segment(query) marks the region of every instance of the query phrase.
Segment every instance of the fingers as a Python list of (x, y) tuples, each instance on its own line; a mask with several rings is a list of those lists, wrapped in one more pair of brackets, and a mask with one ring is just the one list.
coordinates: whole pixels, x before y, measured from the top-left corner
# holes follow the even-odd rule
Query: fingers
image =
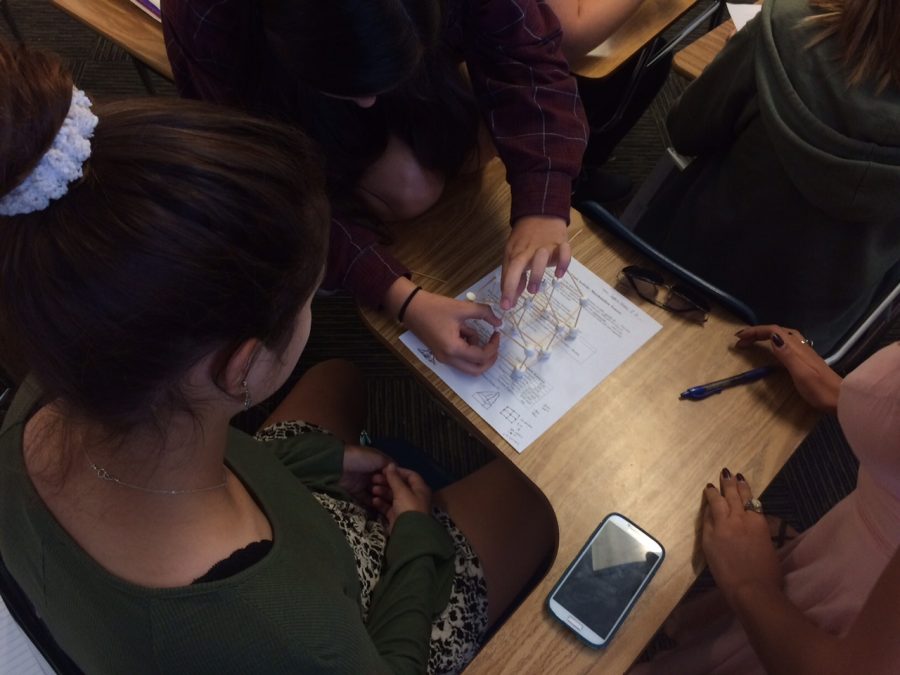
[(467, 342), (462, 329), (460, 343), (454, 346), (438, 359), (468, 374), (477, 375), (485, 371), (495, 363), (499, 355), (499, 348), (500, 334), (495, 332), (484, 346), (478, 343), (472, 344)]
[(729, 509), (728, 505), (718, 489), (710, 482), (704, 489), (704, 495), (707, 507), (705, 515), (706, 519), (710, 521), (715, 521), (727, 516)]
[(399, 473), (397, 465), (393, 463), (387, 465), (383, 473), (389, 488), (394, 492), (401, 492), (409, 490), (403, 477)]
[(565, 275), (571, 262), (572, 255), (570, 242), (566, 241), (559, 245), (556, 255), (556, 264), (555, 275), (558, 279)]
[(344, 471), (369, 472), (374, 472), (384, 467), (389, 461), (387, 457), (376, 449), (360, 446), (353, 444), (346, 444), (344, 450), (343, 467)]
[(731, 513), (736, 513), (743, 510), (744, 501), (741, 500), (737, 487), (735, 479), (727, 468), (723, 468), (720, 477), (720, 486), (722, 495)]
[(756, 342), (766, 340), (770, 340), (773, 334), (779, 330), (784, 330), (779, 326), (772, 324), (768, 325), (761, 325), (753, 326), (741, 329), (735, 334), (738, 339), (736, 346), (740, 348), (745, 348)]
[(496, 316), (489, 305), (481, 303), (468, 303), (463, 303), (467, 310), (461, 317), (463, 319), (476, 319), (484, 321), (495, 327), (502, 325), (502, 319)]
[(758, 341), (771, 340), (773, 347), (779, 348), (783, 345), (790, 345), (798, 348), (803, 347), (811, 350), (810, 343), (806, 341), (798, 330), (784, 327), (774, 324), (747, 327), (740, 330), (734, 335), (739, 338), (736, 347), (745, 348)]
[(538, 292), (542, 283), (548, 262), (550, 258), (550, 251), (546, 248), (540, 248), (535, 251), (531, 261), (530, 276), (528, 286), (528, 291), (533, 294)]
[(501, 309), (508, 310), (514, 306), (524, 286), (524, 278), (526, 267), (529, 261), (527, 254), (519, 254), (504, 261), (501, 277)]
[(393, 493), (388, 485), (387, 480), (383, 473), (379, 472), (372, 475), (370, 491), (372, 495), (373, 504), (377, 499), (389, 505), (393, 500)]
[(397, 474), (406, 481), (411, 490), (418, 495), (423, 496), (430, 496), (430, 489), (420, 474), (410, 469), (400, 467), (396, 467)]
[(735, 476), (736, 480), (736, 485), (742, 508), (745, 503), (753, 497), (752, 490), (741, 473), (737, 473)]

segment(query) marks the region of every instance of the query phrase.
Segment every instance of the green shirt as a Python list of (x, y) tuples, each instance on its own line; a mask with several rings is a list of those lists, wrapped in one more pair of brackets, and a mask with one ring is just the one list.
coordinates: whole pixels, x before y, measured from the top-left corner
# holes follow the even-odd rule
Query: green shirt
[(40, 390), (29, 381), (21, 387), (0, 433), (0, 549), (5, 562), (64, 651), (87, 673), (299, 673), (313, 672), (372, 673), (424, 673), (432, 619), (447, 604), (453, 575), (454, 546), (443, 527), (426, 514), (406, 513), (396, 521), (386, 549), (381, 578), (374, 590), (366, 624), (361, 617), (358, 580), (353, 555), (339, 528), (311, 494), (311, 489), (346, 498), (336, 483), (341, 473), (343, 445), (332, 436), (316, 433), (263, 444), (236, 430), (230, 432), (225, 461), (259, 503), (273, 529), (273, 548), (261, 561), (227, 579), (177, 588), (148, 588), (129, 583), (105, 571), (67, 534), (44, 505), (27, 476), (22, 455), (23, 426), (40, 399)]

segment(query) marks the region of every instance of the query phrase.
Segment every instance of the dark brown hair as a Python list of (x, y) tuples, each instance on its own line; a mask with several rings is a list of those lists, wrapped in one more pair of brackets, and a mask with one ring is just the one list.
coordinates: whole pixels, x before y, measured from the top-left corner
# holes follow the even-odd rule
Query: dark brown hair
[(809, 7), (820, 12), (805, 20), (805, 24), (820, 28), (811, 42), (811, 46), (833, 36), (838, 42), (840, 57), (849, 69), (849, 85), (857, 85), (867, 80), (874, 82), (877, 92), (881, 92), (889, 85), (900, 88), (900, 0), (809, 0)]
[[(72, 78), (59, 61), (48, 54), (27, 51), (20, 47), (10, 48), (0, 43), (0, 131), (0, 148), (3, 154), (0, 163), (0, 195), (7, 193), (24, 180), (51, 145), (67, 114), (71, 102)], [(41, 114), (33, 115), (34, 110), (41, 110)], [(20, 86), (25, 81), (28, 86)]]
[[(325, 259), (329, 214), (322, 176), (305, 136), (296, 130), (231, 111), (177, 99), (147, 98), (94, 107), (99, 119), (83, 180), (71, 185), (68, 193), (40, 212), (0, 219), (0, 348), (20, 353), (48, 396), (67, 405), (73, 413), (101, 423), (112, 433), (123, 434), (169, 410), (191, 408), (178, 389), (187, 368), (217, 349), (225, 356), (243, 340), (255, 337), (280, 350), (290, 336), (300, 307), (312, 294)], [(18, 53), (19, 75), (3, 79), (2, 101), (11, 95), (28, 104), (9, 113), (13, 125), (57, 115), (61, 99), (71, 95), (65, 86), (49, 87), (30, 74), (31, 63), (42, 63), (51, 57)], [(8, 157), (24, 156), (21, 144), (36, 152), (45, 145), (23, 135), (6, 134), (0, 150), (8, 174)], [(0, 45), (0, 64), (10, 63), (9, 52)], [(44, 134), (51, 122), (32, 122)]]
[[(473, 93), (459, 71), (458, 56), (450, 53), (442, 38), (442, 2), (433, 0), (261, 0), (260, 9), (267, 53), (263, 87), (277, 99), (276, 108), (259, 110), (300, 126), (323, 147), (333, 194), (345, 205), (365, 169), (383, 153), (390, 135), (403, 139), (422, 166), (452, 177), (476, 147), (480, 116)], [(371, 108), (362, 108), (352, 101), (332, 97), (336, 95), (354, 97), (379, 96)], [(254, 102), (247, 100), (244, 105), (252, 108)]]

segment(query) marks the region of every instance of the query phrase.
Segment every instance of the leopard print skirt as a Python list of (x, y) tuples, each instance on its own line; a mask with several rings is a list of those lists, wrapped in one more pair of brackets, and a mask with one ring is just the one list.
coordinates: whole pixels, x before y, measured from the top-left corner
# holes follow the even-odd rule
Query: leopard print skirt
[[(449, 603), (433, 621), (427, 670), (429, 674), (454, 673), (463, 669), (474, 656), (481, 644), (487, 627), (487, 590), (481, 563), (468, 541), (445, 512), (434, 507), (433, 515), (445, 528), (453, 541), (456, 550), (454, 578)], [(381, 520), (374, 518), (360, 505), (319, 493), (313, 493), (318, 502), (331, 516), (342, 531), (354, 555), (361, 589), (360, 602), (364, 620), (367, 616), (373, 590), (379, 581), (388, 536)], [(319, 427), (301, 420), (273, 424), (259, 431), (255, 437), (261, 441), (281, 439), (313, 431), (323, 432)]]

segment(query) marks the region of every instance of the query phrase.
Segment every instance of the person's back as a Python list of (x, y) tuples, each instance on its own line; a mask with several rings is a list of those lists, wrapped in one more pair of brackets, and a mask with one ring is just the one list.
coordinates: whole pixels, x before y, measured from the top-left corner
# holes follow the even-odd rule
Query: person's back
[(163, 97), (94, 105), (54, 57), (0, 44), (0, 123), (0, 344), (32, 373), (18, 391), (0, 432), (0, 555), (62, 650), (86, 673), (443, 672), (461, 669), (548, 555), (553, 544), (553, 513), (507, 462), (493, 462), (432, 495), (422, 478), (375, 449), (358, 446), (365, 414), (362, 377), (346, 361), (319, 362), (301, 376), (253, 438), (229, 427), (231, 418), (274, 395), (294, 371), (310, 332), (312, 296), (321, 279), (330, 216), (321, 168), (307, 138), (296, 129), (205, 104)]
[[(671, 111), (668, 123), (675, 150), (698, 157), (686, 171), (664, 188), (636, 229), (640, 235), (692, 271), (741, 299), (757, 311), (759, 321), (798, 325), (826, 351), (865, 310), (885, 279), (900, 272), (900, 85), (895, 69), (871, 65), (858, 80), (840, 39), (833, 34), (817, 41), (824, 25), (813, 18), (823, 13), (805, 0), (773, 0), (765, 4), (760, 17), (738, 33)], [(886, 33), (891, 30), (878, 22), (900, 21), (899, 3), (887, 2), (881, 17), (872, 21), (868, 34)], [(895, 46), (871, 39), (869, 59), (896, 59)], [(847, 0), (842, 21), (857, 21), (857, 16), (845, 14), (867, 0)]]

